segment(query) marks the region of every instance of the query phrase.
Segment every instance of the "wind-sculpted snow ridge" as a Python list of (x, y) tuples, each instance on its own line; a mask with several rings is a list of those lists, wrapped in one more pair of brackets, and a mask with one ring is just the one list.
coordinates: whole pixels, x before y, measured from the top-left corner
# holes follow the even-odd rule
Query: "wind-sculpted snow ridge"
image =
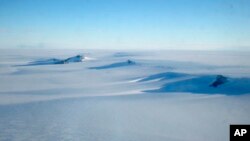
[(123, 62), (119, 62), (106, 65), (95, 67), (91, 67), (88, 69), (95, 69), (99, 70), (104, 69), (108, 69), (122, 67), (135, 65), (136, 63), (133, 61), (129, 59), (127, 61)]
[[(250, 94), (250, 78), (234, 78), (226, 77), (222, 75), (194, 75), (181, 73), (167, 72), (166, 73), (162, 73), (149, 76), (139, 81), (139, 82), (143, 82), (161, 78), (160, 80), (165, 80), (178, 79), (179, 81), (168, 82), (163, 85), (158, 89), (143, 91), (152, 93), (153, 92), (157, 93), (168, 92), (184, 92), (200, 94), (216, 94), (233, 95)], [(180, 79), (178, 78), (183, 78), (187, 77), (190, 76), (188, 79)]]
[(166, 73), (161, 73), (149, 76), (140, 80), (139, 82), (143, 82), (148, 81), (159, 79), (160, 80), (166, 80), (178, 78), (184, 77), (188, 76), (188, 74), (180, 73), (168, 72), (164, 72)]
[(74, 63), (78, 62), (82, 62), (82, 61), (85, 57), (82, 55), (78, 55), (76, 56), (70, 57), (66, 59), (59, 59), (55, 58), (44, 60), (40, 60), (32, 62), (26, 65), (21, 65), (23, 66), (27, 66), (42, 65), (48, 65), (63, 64)]

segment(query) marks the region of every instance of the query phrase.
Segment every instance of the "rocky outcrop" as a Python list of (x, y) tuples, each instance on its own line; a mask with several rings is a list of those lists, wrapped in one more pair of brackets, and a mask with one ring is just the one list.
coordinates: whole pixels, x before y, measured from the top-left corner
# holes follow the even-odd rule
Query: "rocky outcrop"
[(228, 78), (222, 75), (217, 75), (215, 81), (209, 85), (212, 87), (217, 87), (227, 82), (228, 80)]

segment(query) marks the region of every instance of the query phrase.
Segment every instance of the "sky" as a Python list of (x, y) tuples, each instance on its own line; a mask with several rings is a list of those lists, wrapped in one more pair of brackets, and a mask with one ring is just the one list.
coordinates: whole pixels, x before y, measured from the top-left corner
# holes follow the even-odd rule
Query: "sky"
[(188, 50), (250, 50), (250, 0), (0, 0), (0, 48), (60, 48), (73, 49), (77, 48), (88, 49), (165, 49)]

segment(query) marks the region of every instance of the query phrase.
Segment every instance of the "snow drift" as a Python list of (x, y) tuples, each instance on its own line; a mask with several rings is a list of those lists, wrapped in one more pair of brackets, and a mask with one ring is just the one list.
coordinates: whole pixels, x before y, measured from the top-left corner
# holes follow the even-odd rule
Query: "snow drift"
[(165, 72), (167, 73), (162, 73), (149, 76), (141, 80), (140, 81), (140, 82), (153, 80), (154, 79), (159, 79), (159, 81), (169, 80), (173, 79), (182, 78), (187, 78), (185, 79), (180, 79), (177, 81), (172, 82), (168, 82), (160, 87), (159, 89), (150, 90), (144, 91), (149, 93), (156, 92), (184, 92), (200, 94), (219, 94), (232, 95), (249, 94), (250, 92), (250, 78), (234, 78), (226, 77), (222, 75), (201, 75), (189, 74), (170, 72)]
[(123, 67), (128, 66), (132, 66), (136, 64), (135, 62), (129, 59), (125, 62), (119, 62), (106, 65), (99, 66), (95, 67), (91, 67), (88, 69), (95, 69), (99, 70), (104, 69), (109, 69)]

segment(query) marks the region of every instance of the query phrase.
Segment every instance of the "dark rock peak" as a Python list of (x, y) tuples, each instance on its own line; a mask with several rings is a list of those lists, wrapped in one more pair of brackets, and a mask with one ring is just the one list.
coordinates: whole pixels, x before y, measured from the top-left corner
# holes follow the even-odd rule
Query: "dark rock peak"
[(222, 75), (217, 75), (215, 81), (211, 84), (209, 85), (212, 87), (218, 87), (218, 86), (223, 84), (227, 82), (228, 80), (228, 78)]

